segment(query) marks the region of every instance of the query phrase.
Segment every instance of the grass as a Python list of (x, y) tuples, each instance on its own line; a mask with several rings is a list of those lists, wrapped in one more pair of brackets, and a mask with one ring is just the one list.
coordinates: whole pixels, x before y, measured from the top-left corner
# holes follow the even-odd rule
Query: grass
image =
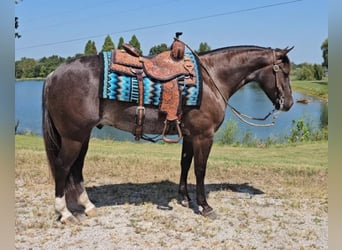
[[(292, 187), (297, 191), (295, 187), (299, 182), (302, 188), (307, 186), (308, 190), (302, 189), (303, 193), (311, 189), (313, 179), (326, 186), (328, 159), (328, 142), (321, 142), (301, 144), (274, 145), (267, 148), (256, 148), (236, 147), (214, 144), (208, 162), (206, 183), (244, 182), (253, 181), (257, 179), (265, 185), (273, 182), (277, 185), (281, 184)], [(108, 140), (92, 139), (89, 146), (89, 150), (86, 158), (84, 171), (86, 183), (99, 184), (124, 183), (150, 183), (168, 180), (177, 184), (180, 172), (180, 163), (181, 144), (157, 144), (126, 142), (120, 142)], [(16, 170), (27, 172), (28, 178), (38, 178), (38, 182), (46, 177), (48, 170), (42, 138), (38, 136), (26, 135), (15, 135), (16, 147), (17, 165), (24, 164)], [(189, 177), (190, 183), (195, 183), (194, 171), (191, 171)], [(37, 164), (43, 168), (37, 168)], [(25, 165), (28, 169), (22, 169)], [(41, 176), (40, 170), (45, 176)]]
[[(289, 168), (294, 167), (327, 168), (327, 163), (328, 141), (322, 141), (322, 142), (295, 144), (272, 145), (267, 148), (256, 148), (236, 147), (216, 144), (214, 145), (209, 158), (209, 165), (213, 167), (236, 167), (241, 166), (249, 168), (260, 167), (278, 168), (280, 167)], [(110, 140), (104, 140), (93, 138), (90, 142), (87, 157), (87, 161), (110, 161), (115, 160), (121, 162), (128, 161), (130, 167), (144, 167), (144, 163), (149, 162), (148, 166), (155, 165), (164, 165), (168, 164), (175, 165), (179, 165), (181, 146), (180, 144), (158, 144), (114, 141)], [(33, 135), (16, 135), (15, 139), (17, 155), (21, 155), (27, 152), (45, 157), (45, 151), (42, 137)], [(117, 165), (114, 161), (112, 165)]]
[(299, 92), (320, 98), (327, 101), (328, 99), (328, 80), (323, 80), (319, 81), (291, 81), (291, 86), (293, 90), (294, 91)]
[[(209, 158), (209, 165), (212, 167), (238, 167), (242, 166), (247, 168), (262, 167), (277, 168), (286, 167), (290, 168), (307, 167), (319, 169), (327, 167), (327, 157), (328, 145), (327, 141), (313, 143), (297, 144), (272, 145), (267, 148), (256, 148), (236, 147), (216, 144), (214, 145)], [(112, 165), (119, 165), (112, 160), (114, 160), (122, 164), (126, 161), (130, 167), (142, 167), (145, 162), (148, 166), (159, 165), (179, 165), (181, 149), (181, 145), (177, 144), (156, 144), (128, 142), (121, 142), (109, 140), (104, 140), (93, 138), (90, 142), (89, 149), (87, 156), (87, 161), (112, 161)], [(27, 151), (45, 157), (44, 147), (42, 137), (33, 135), (15, 135), (16, 151), (20, 155)]]

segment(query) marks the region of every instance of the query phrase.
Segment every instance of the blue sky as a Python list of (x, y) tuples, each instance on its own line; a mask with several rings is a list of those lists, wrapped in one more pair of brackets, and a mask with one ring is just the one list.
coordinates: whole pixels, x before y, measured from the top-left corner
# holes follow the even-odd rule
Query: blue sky
[(144, 54), (148, 54), (150, 48), (161, 43), (171, 44), (175, 32), (183, 31), (182, 39), (194, 49), (198, 49), (200, 42), (207, 42), (212, 49), (235, 45), (254, 45), (277, 48), (283, 48), (287, 46), (295, 46), (294, 50), (290, 52), (289, 57), (294, 63), (321, 63), (323, 59), (320, 47), (324, 39), (328, 37), (328, 0), (249, 0), (222, 1), (194, 0), (132, 0), (128, 1), (116, 0), (24, 0), (15, 6), (17, 15), (20, 19), (19, 33), (23, 36), (16, 40), (16, 47), (15, 56), (16, 60), (25, 57), (38, 59), (45, 56), (58, 55), (65, 57), (74, 55), (83, 52), (87, 40), (95, 41), (97, 49), (101, 50), (105, 36), (109, 34), (116, 45), (121, 35), (127, 43), (134, 33), (140, 42)]

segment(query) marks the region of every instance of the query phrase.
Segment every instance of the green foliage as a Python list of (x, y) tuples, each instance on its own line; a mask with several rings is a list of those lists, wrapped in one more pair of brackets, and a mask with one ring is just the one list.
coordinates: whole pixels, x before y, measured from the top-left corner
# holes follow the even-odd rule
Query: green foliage
[(142, 49), (141, 51), (140, 43), (135, 35), (134, 34), (129, 42), (130, 46), (131, 45), (140, 52), (141, 55), (142, 53)]
[(313, 65), (306, 63), (302, 63), (300, 67), (297, 68), (296, 75), (296, 79), (299, 80), (314, 80), (314, 70)]
[(66, 62), (69, 62), (76, 59), (84, 56), (84, 54), (80, 53), (75, 54), (74, 56), (70, 56), (66, 58)]
[(222, 130), (219, 136), (216, 140), (218, 144), (223, 145), (228, 145), (250, 147), (268, 147), (275, 144), (294, 143), (324, 141), (328, 140), (328, 126), (323, 126), (319, 129), (312, 126), (312, 122), (309, 117), (304, 117), (300, 119), (292, 121), (292, 128), (289, 135), (281, 136), (270, 135), (270, 136), (263, 140), (255, 138), (250, 130), (248, 130), (244, 133), (240, 133), (238, 123), (232, 119), (228, 120), (225, 127)]
[(39, 60), (37, 60), (30, 58), (25, 58), (25, 57), (20, 60), (15, 62), (15, 76), (17, 79), (26, 78), (38, 78), (36, 77), (42, 78), (46, 77), (49, 73), (56, 69), (61, 63), (65, 62), (65, 58), (54, 55), (49, 57), (44, 57)]
[(123, 46), (122, 46), (124, 43), (124, 39), (125, 38), (121, 37), (120, 36), (117, 49), (123, 49)]
[(291, 77), (296, 80), (322, 80), (324, 75), (324, 68), (328, 69), (328, 38), (323, 41), (323, 42), (321, 46), (323, 61), (322, 65), (304, 63), (297, 65), (293, 63), (292, 63), (291, 67), (292, 65)]
[(198, 53), (200, 53), (207, 52), (211, 50), (211, 47), (205, 42), (201, 42), (199, 46)]
[(291, 81), (291, 86), (293, 91), (303, 93), (309, 95), (315, 96), (325, 100), (328, 100), (328, 81), (326, 80), (322, 80), (320, 81)]
[(326, 38), (323, 42), (321, 46), (322, 53), (323, 59), (323, 61), (322, 66), (328, 68), (328, 38)]
[(149, 52), (149, 56), (151, 56), (159, 54), (164, 51), (165, 51), (169, 50), (169, 46), (168, 48), (167, 44), (163, 43), (159, 45), (157, 45), (152, 47)]
[(314, 79), (317, 80), (322, 80), (323, 78), (323, 69), (322, 65), (315, 64), (313, 65), (314, 75)]
[(328, 138), (328, 132), (327, 128), (318, 129), (314, 129), (308, 119), (300, 118), (302, 119), (297, 120), (293, 120), (292, 123), (293, 126), (291, 130), (290, 134), (287, 138), (288, 142), (293, 143), (301, 142), (318, 141), (327, 140)]
[(48, 58), (45, 57), (39, 60), (38, 61), (31, 58), (22, 58), (21, 60), (16, 62), (16, 66), (15, 73), (16, 78), (27, 78), (44, 77), (49, 73), (55, 69), (60, 64), (65, 61), (65, 59), (55, 55)]
[(247, 130), (243, 136), (242, 139), (241, 143), (244, 145), (251, 147), (252, 146), (256, 146), (258, 144), (258, 140), (257, 139), (253, 137), (252, 132), (249, 130)]
[(291, 131), (291, 133), (288, 139), (288, 141), (292, 143), (297, 142), (306, 142), (310, 140), (310, 133), (311, 129), (309, 125), (303, 120), (305, 119), (300, 119), (298, 120), (294, 120), (292, 121), (293, 127)]
[(227, 144), (229, 145), (234, 143), (237, 136), (238, 130), (238, 126), (237, 122), (233, 120), (231, 118), (227, 121), (226, 126), (223, 130), (221, 137), (218, 139), (218, 143), (220, 144), (227, 145)]
[(15, 63), (15, 74), (16, 78), (30, 78), (34, 77), (34, 69), (37, 63), (34, 59), (25, 57)]
[(115, 47), (115, 46), (110, 36), (108, 34), (105, 39), (104, 43), (102, 47), (102, 51), (110, 51), (116, 48)]
[(315, 64), (301, 63), (303, 64), (295, 65), (293, 63), (292, 68), (292, 72), (291, 77), (297, 80), (309, 81), (318, 80), (322, 80), (323, 78), (323, 68), (321, 65)]
[(89, 55), (97, 55), (97, 51), (96, 46), (94, 41), (88, 40), (88, 41), (85, 46), (84, 53), (84, 55), (88, 56)]

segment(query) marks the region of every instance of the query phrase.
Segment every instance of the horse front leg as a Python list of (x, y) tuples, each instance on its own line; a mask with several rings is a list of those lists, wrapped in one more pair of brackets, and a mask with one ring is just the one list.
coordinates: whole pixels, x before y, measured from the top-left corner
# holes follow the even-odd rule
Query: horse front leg
[(213, 213), (213, 208), (209, 206), (206, 199), (205, 192), (204, 182), (206, 171), (207, 162), (213, 142), (213, 136), (207, 137), (203, 137), (205, 136), (201, 135), (193, 139), (194, 162), (196, 181), (196, 189), (197, 201), (198, 205), (202, 207), (202, 216), (210, 216), (215, 213)]
[(188, 174), (191, 164), (193, 156), (193, 152), (192, 141), (187, 137), (189, 136), (184, 136), (183, 141), (181, 157), (181, 172), (179, 188), (179, 193), (181, 196), (181, 204), (186, 207), (190, 207), (190, 200), (191, 200), (188, 194), (187, 183)]

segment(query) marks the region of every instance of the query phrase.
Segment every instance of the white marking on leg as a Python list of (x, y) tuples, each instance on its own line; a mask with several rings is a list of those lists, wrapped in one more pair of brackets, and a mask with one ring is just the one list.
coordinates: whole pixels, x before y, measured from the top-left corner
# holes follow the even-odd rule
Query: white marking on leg
[(92, 210), (95, 208), (95, 205), (90, 201), (86, 191), (84, 190), (78, 198), (77, 202), (79, 203), (77, 204), (84, 206), (85, 208), (85, 213), (88, 214), (86, 213)]
[(66, 220), (68, 218), (73, 216), (69, 210), (68, 209), (66, 204), (65, 195), (64, 196), (60, 198), (58, 197), (55, 198), (55, 208), (56, 212), (60, 214), (62, 216), (61, 219), (62, 222)]

